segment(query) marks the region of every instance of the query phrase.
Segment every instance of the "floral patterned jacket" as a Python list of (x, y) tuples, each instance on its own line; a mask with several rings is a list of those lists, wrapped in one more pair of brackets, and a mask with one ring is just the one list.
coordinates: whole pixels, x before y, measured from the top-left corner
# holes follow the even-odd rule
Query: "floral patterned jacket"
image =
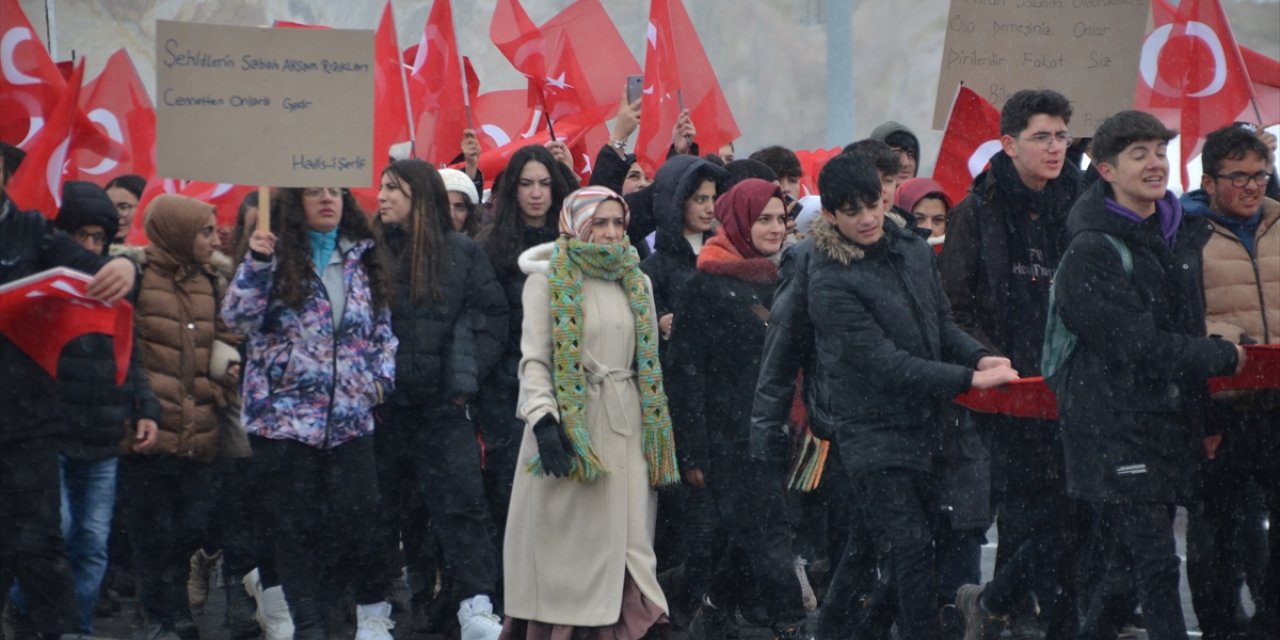
[(335, 336), (331, 305), (318, 278), (312, 280), (314, 291), (300, 311), (271, 298), (275, 260), (263, 263), (246, 255), (223, 301), (222, 318), (231, 330), (246, 336), (246, 361), (243, 368), (242, 426), (249, 434), (271, 439), (295, 440), (316, 448), (328, 449), (374, 432), (373, 408), (379, 401), (379, 384), (384, 398), (393, 388), (397, 342), (392, 330), (389, 309), (374, 313), (369, 283), (360, 261), (365, 252), (373, 249), (373, 241), (367, 240), (341, 247), (346, 298), (341, 327)]

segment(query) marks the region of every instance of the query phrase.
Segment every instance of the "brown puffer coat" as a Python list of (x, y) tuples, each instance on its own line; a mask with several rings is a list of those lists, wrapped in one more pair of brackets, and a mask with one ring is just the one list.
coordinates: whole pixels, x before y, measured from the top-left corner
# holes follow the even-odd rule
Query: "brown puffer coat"
[(1262, 344), (1280, 344), (1280, 202), (1264, 198), (1262, 202), (1262, 218), (1255, 237), (1255, 258), (1251, 259), (1243, 244), (1223, 225), (1208, 219), (1214, 231), (1204, 248), (1204, 286), (1206, 302), (1207, 330), (1208, 335), (1218, 335), (1237, 343), (1242, 335)]
[(150, 242), (136, 308), (137, 340), (151, 387), (161, 404), (162, 412), (156, 444), (147, 453), (211, 460), (218, 454), (218, 422), (216, 412), (219, 388), (209, 377), (210, 355), (215, 336), (216, 301), (213, 279), (195, 259), (193, 249), (195, 237), (208, 222), (213, 206), (190, 198), (166, 195), (156, 198), (148, 208), (146, 228)]

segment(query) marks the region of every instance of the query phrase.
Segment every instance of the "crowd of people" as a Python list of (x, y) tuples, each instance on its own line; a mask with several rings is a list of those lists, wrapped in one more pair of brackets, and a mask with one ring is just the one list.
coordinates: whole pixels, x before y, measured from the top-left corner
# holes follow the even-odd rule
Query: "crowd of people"
[[(796, 153), (774, 145), (737, 160), (731, 145), (701, 156), (690, 114), (681, 114), (666, 161), (654, 170), (626, 151), (639, 121), (639, 102), (622, 105), (587, 185), (580, 185), (563, 142), (520, 148), (486, 191), (474, 134), (466, 132), (458, 170), (397, 158), (380, 172), (377, 211), (363, 211), (348, 188), (276, 188), (267, 204), (247, 196), (235, 224), (220, 228), (212, 204), (161, 194), (139, 211), (144, 179), (65, 183), (56, 220), (23, 210), (0, 191), (0, 284), (63, 265), (92, 275), (89, 296), (133, 303), (135, 339), (122, 385), (110, 335), (86, 334), (67, 343), (52, 379), (6, 337), (0, 338), (0, 579), (8, 638), (87, 637), (131, 589), (146, 640), (195, 639), (210, 589), (224, 589), (223, 623), (232, 638), (384, 640), (426, 630), (477, 640), (645, 639), (685, 630), (696, 640), (739, 638), (739, 623), (768, 628), (776, 639), (1115, 638), (1136, 623), (1154, 640), (1186, 639), (1174, 526), (1178, 506), (1187, 510), (1186, 570), (1202, 637), (1265, 639), (1280, 632), (1280, 529), (1268, 527), (1280, 510), (1280, 391), (1209, 392), (1208, 378), (1238, 374), (1249, 360), (1245, 345), (1280, 343), (1280, 222), (1274, 137), (1241, 123), (1211, 133), (1204, 144), (1202, 188), (1177, 196), (1168, 190), (1170, 130), (1152, 115), (1130, 110), (1108, 117), (1087, 140), (1072, 137), (1070, 100), (1048, 89), (1012, 94), (1001, 109), (1001, 148), (959, 203), (919, 170), (922, 148), (909, 127), (887, 122), (824, 164), (810, 195)], [(1042, 375), (1058, 397), (1056, 420), (968, 411), (954, 397)], [(993, 520), (999, 532), (994, 575), (983, 583), (980, 556)], [(5, 146), (3, 181), (14, 174), (22, 152)], [(147, 245), (125, 242), (140, 215)]]

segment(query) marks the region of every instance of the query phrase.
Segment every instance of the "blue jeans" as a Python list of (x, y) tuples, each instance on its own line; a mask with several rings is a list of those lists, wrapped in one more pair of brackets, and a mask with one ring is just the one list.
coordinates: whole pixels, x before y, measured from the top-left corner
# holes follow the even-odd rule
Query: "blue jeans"
[[(75, 594), (79, 611), (79, 632), (92, 634), (93, 614), (100, 587), (108, 565), (107, 544), (111, 526), (116, 488), (118, 459), (114, 457), (100, 460), (84, 461), (60, 455), (61, 497), (61, 522), (66, 551), (71, 567)], [(16, 582), (10, 593), (13, 603), (25, 611), (26, 607), (19, 586)]]

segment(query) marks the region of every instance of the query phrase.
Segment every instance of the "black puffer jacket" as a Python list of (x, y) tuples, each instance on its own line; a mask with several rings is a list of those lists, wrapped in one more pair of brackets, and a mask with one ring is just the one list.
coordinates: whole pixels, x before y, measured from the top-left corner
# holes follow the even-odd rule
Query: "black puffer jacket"
[[(519, 389), (518, 369), (521, 356), (521, 337), (524, 313), (522, 297), (523, 287), (527, 277), (512, 260), (512, 268), (496, 271), (496, 278), (505, 296), (509, 308), (506, 339), (496, 363), (483, 381), (476, 405), (486, 447), (518, 446), (524, 426), (523, 421), (516, 418), (517, 401)], [(545, 227), (529, 227), (519, 220), (518, 226), (522, 235), (521, 246), (530, 247), (553, 241), (558, 235), (558, 228), (550, 219)]]
[[(653, 283), (655, 309), (659, 317), (675, 311), (675, 301), (679, 299), (681, 289), (696, 270), (696, 255), (683, 234), (683, 204), (704, 180), (719, 182), (728, 176), (722, 168), (696, 156), (680, 155), (669, 158), (658, 171), (650, 190), (650, 207), (657, 224), (654, 253), (642, 261), (641, 268)], [(713, 233), (707, 232), (704, 239)]]
[[(22, 211), (4, 194), (0, 192), (0, 284), (5, 284), (54, 267), (62, 266), (93, 274), (109, 260), (84, 249), (65, 233), (54, 229), (47, 219), (36, 211)], [(0, 405), (0, 443), (59, 434), (64, 430), (51, 378), (6, 337), (0, 335)]]
[(436, 300), (428, 293), (415, 305), (410, 288), (410, 261), (406, 254), (410, 240), (402, 227), (394, 225), (385, 228), (385, 238), (389, 252), (399, 265), (396, 294), (392, 304), (392, 326), (399, 343), (396, 355), (396, 389), (387, 401), (398, 405), (436, 406), (459, 396), (474, 397), (479, 390), (480, 382), (495, 365), (502, 354), (508, 332), (508, 302), (486, 255), (474, 242), (462, 234), (450, 232), (445, 239), (447, 258), (440, 284), (442, 299)]
[(946, 247), (939, 258), (942, 280), (957, 323), (994, 353), (1006, 354), (1009, 347), (1008, 323), (1011, 268), (1009, 238), (1012, 232), (1010, 219), (1014, 216), (1025, 216), (1031, 211), (1038, 212), (1047, 231), (1045, 240), (1052, 255), (1047, 257), (1051, 262), (1065, 250), (1069, 241), (1067, 230), (1067, 213), (1079, 194), (1080, 172), (1072, 163), (1065, 163), (1060, 177), (1049, 182), (1043, 191), (1034, 192), (1022, 185), (1007, 155), (1002, 150), (992, 158), (992, 168), (977, 177), (968, 196), (954, 208), (948, 218)]
[(957, 394), (970, 389), (974, 366), (987, 351), (954, 323), (939, 281), (932, 249), (915, 234), (886, 219), (884, 239), (865, 249), (845, 239), (832, 224), (821, 218), (814, 223), (812, 236), (787, 250), (782, 260), (780, 285), (774, 299), (752, 414), (751, 457), (773, 463), (786, 459), (787, 441), (783, 426), (791, 407), (797, 369), (805, 368), (805, 397), (812, 429), (820, 436), (837, 438), (846, 466), (859, 475), (887, 468), (930, 471), (941, 447), (943, 405)]
[(105, 459), (119, 454), (121, 443), (137, 420), (145, 418), (158, 421), (161, 417), (161, 405), (151, 390), (135, 343), (126, 379), (122, 385), (115, 386), (115, 363), (112, 338), (99, 334), (89, 334), (68, 343), (59, 360), (57, 393), (69, 431), (63, 450), (70, 457), (82, 460)]
[(664, 370), (664, 381), (667, 391), (681, 469), (707, 469), (712, 456), (718, 460), (746, 458), (751, 408), (766, 330), (765, 321), (752, 309), (753, 305), (768, 309), (775, 285), (753, 284), (739, 279), (699, 271), (689, 279), (678, 304), (682, 311), (668, 350), (670, 366)]
[[(1206, 377), (1231, 374), (1237, 361), (1235, 347), (1227, 341), (1206, 337), (1201, 252), (1212, 228), (1199, 218), (1183, 218), (1171, 251), (1160, 235), (1158, 214), (1139, 224), (1107, 210), (1104, 198), (1111, 187), (1101, 180), (1090, 187), (1071, 211), (1072, 241), (1056, 272), (1055, 293), (1064, 325), (1078, 336), (1078, 342), (1058, 380), (1058, 399), (1068, 490), (1073, 497), (1095, 501), (1174, 503), (1186, 499), (1197, 459), (1207, 397)], [(1103, 234), (1110, 234), (1126, 243), (1132, 257), (1132, 276), (1126, 276), (1119, 253)]]
[[(115, 385), (116, 364), (113, 338), (99, 334), (88, 334), (66, 344), (59, 359), (57, 392), (69, 430), (63, 450), (66, 455), (81, 460), (98, 460), (118, 455), (121, 441), (139, 419), (161, 420), (161, 405), (151, 390), (136, 341), (130, 357), (127, 376), (120, 386)], [(91, 225), (101, 226), (107, 238), (113, 238), (118, 228), (118, 214), (113, 204), (101, 187), (88, 182), (68, 181), (63, 186), (63, 202), (54, 225), (70, 233)]]

